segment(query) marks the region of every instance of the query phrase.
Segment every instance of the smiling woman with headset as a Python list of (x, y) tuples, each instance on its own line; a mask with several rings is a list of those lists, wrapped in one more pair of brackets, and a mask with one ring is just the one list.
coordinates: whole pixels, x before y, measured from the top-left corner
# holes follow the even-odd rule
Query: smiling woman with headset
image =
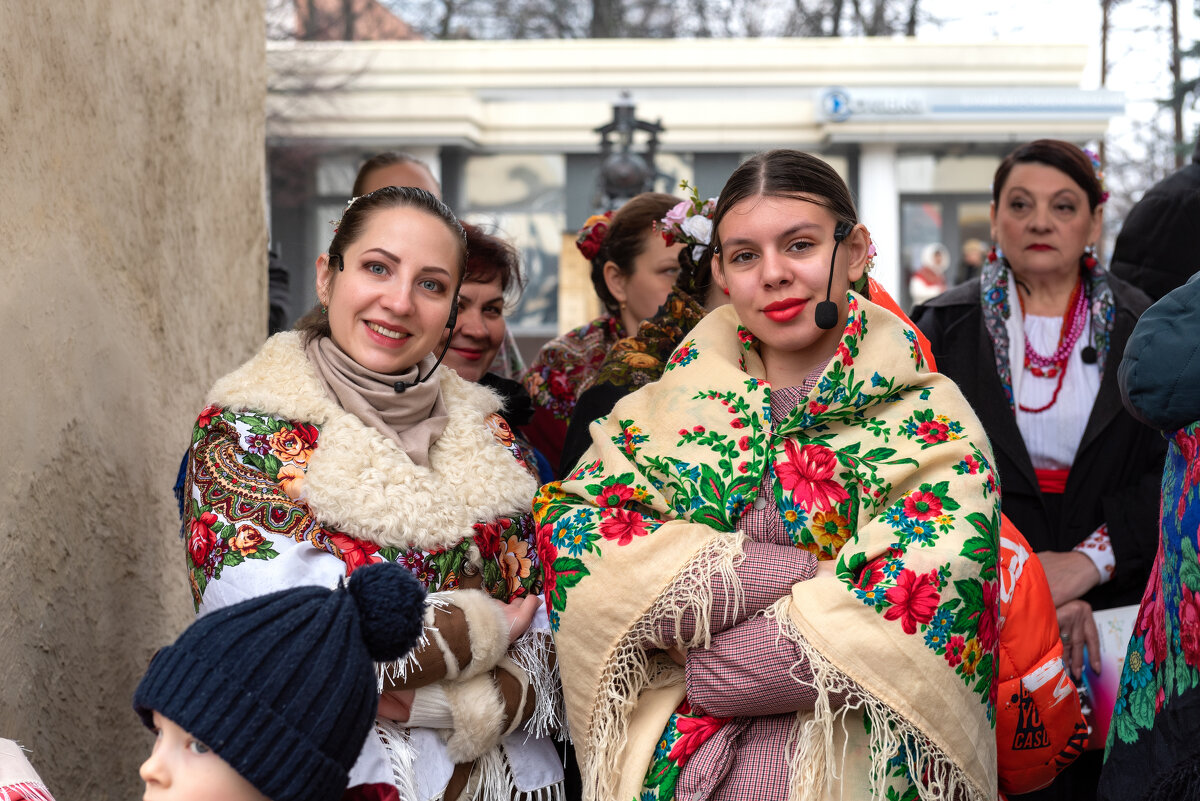
[(674, 351), (661, 378), (619, 401), (609, 416), (592, 425), (592, 446), (565, 481), (545, 486), (534, 504), (567, 708), (587, 797), (607, 799), (993, 798), (996, 790), (995, 697), (998, 501), (988, 441), (953, 382), (927, 369), (914, 331), (901, 318), (850, 289), (864, 275), (871, 244), (843, 181), (829, 165), (803, 152), (780, 150), (757, 155), (735, 171), (720, 194), (714, 217), (714, 277), (731, 302), (706, 314)]
[(454, 320), (467, 257), (463, 228), (443, 203), (421, 189), (388, 186), (351, 201), (316, 267), (319, 305), (294, 331), (273, 336), (251, 360), (215, 384), (193, 433), (184, 498), (189, 582), (200, 613), (296, 584), (335, 586), (361, 565), (388, 560), (406, 565), (430, 591), (423, 644), (403, 664), (385, 666), (377, 725), (352, 772), (347, 799), (536, 798), (559, 787), (562, 771), (547, 735), (559, 728), (551, 642), (538, 609), (542, 583), (528, 509), (537, 484), (523, 465), (493, 393), (438, 366), (447, 348), (432, 352)]

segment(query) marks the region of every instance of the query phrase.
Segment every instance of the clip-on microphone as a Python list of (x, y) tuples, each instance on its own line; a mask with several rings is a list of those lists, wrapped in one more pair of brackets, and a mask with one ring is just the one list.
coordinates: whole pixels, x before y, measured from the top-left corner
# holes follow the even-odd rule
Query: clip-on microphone
[(827, 287), (827, 297), (817, 305), (814, 314), (814, 319), (817, 326), (822, 329), (827, 330), (834, 328), (839, 320), (839, 312), (837, 304), (830, 299), (838, 246), (853, 231), (853, 227), (850, 223), (840, 222), (835, 226), (834, 233), (835, 244), (831, 258), (829, 279)]

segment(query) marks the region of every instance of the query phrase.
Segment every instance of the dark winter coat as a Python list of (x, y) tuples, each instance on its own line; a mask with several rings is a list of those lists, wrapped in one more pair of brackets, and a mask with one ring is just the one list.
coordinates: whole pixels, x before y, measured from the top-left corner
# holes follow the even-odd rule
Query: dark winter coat
[(1136, 420), (1123, 408), (1116, 372), (1135, 322), (1150, 304), (1145, 294), (1117, 278), (1109, 278), (1115, 301), (1115, 315), (1103, 378), (1061, 500), (1047, 499), (1040, 491), (1032, 462), (997, 374), (994, 350), (983, 321), (978, 278), (961, 285), (915, 309), (913, 320), (930, 341), (939, 370), (955, 380), (981, 420), (993, 446), (1001, 481), (1002, 509), (1037, 551), (1068, 551), (1088, 537), (1101, 523), (1107, 523), (1116, 561), (1115, 577), (1083, 596), (1097, 610), (1139, 602), (1156, 552), (1159, 491), (1166, 443), (1157, 432)]

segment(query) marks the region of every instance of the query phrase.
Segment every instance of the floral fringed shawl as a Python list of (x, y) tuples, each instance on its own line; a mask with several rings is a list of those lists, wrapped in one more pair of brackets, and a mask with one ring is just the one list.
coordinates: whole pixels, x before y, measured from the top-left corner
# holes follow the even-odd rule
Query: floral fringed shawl
[(1127, 651), (1108, 737), (1105, 767), (1101, 782), (1101, 797), (1111, 799), (1158, 797), (1147, 793), (1149, 778), (1166, 779), (1191, 767), (1191, 781), (1200, 786), (1200, 746), (1196, 738), (1200, 722), (1200, 421), (1170, 434), (1170, 443), (1162, 485), (1160, 546)]
[[(949, 378), (926, 372), (913, 331), (894, 315), (851, 292), (847, 324), (838, 349), (816, 386), (781, 426), (771, 427), (770, 392), (753, 338), (729, 306), (710, 313), (673, 354), (662, 379), (625, 398), (592, 428), (594, 445), (568, 480), (544, 486), (534, 508), (570, 724), (580, 757), (586, 798), (623, 801), (642, 796), (652, 755), (686, 708), (684, 673), (658, 649), (671, 645), (703, 649), (718, 631), (709, 622), (714, 581), (734, 588), (744, 537), (735, 527), (767, 471), (774, 471), (774, 500), (796, 545), (838, 562), (837, 575), (800, 582), (770, 610), (782, 635), (797, 643), (813, 675), (816, 709), (796, 713), (790, 775), (792, 799), (853, 798), (991, 799), (997, 792), (993, 669), (997, 644), (997, 559), (998, 495), (990, 448), (977, 419)], [(693, 638), (682, 643), (678, 635), (685, 612), (699, 621)], [(829, 700), (848, 689), (852, 702), (837, 708)]]

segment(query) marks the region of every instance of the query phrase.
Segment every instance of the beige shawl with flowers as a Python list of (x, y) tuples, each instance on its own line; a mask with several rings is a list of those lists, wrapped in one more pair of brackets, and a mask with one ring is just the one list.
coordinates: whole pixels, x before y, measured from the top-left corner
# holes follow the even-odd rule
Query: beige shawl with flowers
[[(912, 330), (889, 312), (850, 292), (848, 321), (837, 352), (817, 385), (782, 425), (771, 426), (770, 391), (753, 340), (730, 306), (713, 311), (674, 353), (662, 379), (621, 400), (610, 416), (592, 425), (593, 448), (566, 481), (545, 486), (534, 506), (571, 729), (579, 752), (587, 799), (638, 798), (670, 714), (684, 697), (684, 674), (659, 650), (678, 641), (655, 633), (674, 630), (686, 610), (708, 621), (715, 576), (734, 586), (743, 539), (735, 524), (755, 496), (765, 470), (775, 470), (775, 501), (797, 545), (838, 561), (838, 575), (805, 580), (767, 611), (808, 662), (818, 699), (814, 709), (797, 712), (790, 772), (793, 799), (879, 798), (914, 787), (922, 800), (994, 798), (996, 785), (992, 667), (997, 642), (996, 573), (998, 502), (991, 452), (979, 423), (952, 381), (926, 371)], [(716, 629), (702, 624), (685, 647), (705, 648)], [(849, 705), (830, 705), (842, 691), (850, 694)]]

